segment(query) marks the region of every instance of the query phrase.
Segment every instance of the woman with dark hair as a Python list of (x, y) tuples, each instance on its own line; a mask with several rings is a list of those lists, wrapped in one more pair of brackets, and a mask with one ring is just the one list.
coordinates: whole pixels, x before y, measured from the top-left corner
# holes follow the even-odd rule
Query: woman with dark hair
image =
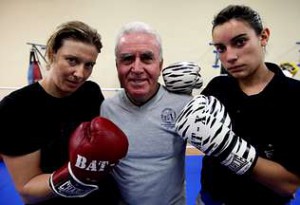
[(300, 185), (300, 169), (298, 145), (296, 141), (299, 134), (297, 121), (291, 119), (291, 114), (295, 118), (300, 116), (300, 110), (291, 105), (300, 105), (300, 81), (286, 77), (278, 65), (265, 62), (265, 51), (270, 35), (270, 30), (263, 26), (260, 15), (250, 7), (242, 5), (229, 5), (218, 13), (213, 20), (212, 36), (213, 44), (219, 56), (222, 65), (228, 74), (216, 77), (210, 81), (203, 91), (203, 95), (216, 97), (225, 107), (230, 116), (234, 133), (251, 145), (256, 151), (257, 158), (247, 172), (237, 174), (219, 162), (218, 157), (204, 156), (201, 177), (201, 190), (198, 204), (210, 205), (215, 204), (238, 205), (258, 204), (281, 205), (288, 204), (293, 198), (295, 192)]

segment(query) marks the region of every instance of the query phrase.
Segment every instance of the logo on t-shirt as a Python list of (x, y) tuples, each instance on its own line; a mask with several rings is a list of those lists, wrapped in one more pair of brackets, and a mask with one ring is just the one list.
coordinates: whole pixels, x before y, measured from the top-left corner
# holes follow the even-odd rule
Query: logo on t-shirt
[(176, 113), (173, 109), (169, 108), (165, 108), (162, 112), (161, 115), (162, 125), (168, 129), (173, 129), (175, 126), (176, 117)]

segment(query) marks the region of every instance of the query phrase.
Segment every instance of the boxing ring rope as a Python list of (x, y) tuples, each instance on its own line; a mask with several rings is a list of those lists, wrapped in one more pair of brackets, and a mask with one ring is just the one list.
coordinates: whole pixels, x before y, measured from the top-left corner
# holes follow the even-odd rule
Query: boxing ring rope
[[(21, 87), (5, 86), (0, 86), (0, 100), (5, 96), (11, 92), (20, 88)], [(114, 93), (119, 91), (123, 89), (121, 88), (101, 88), (102, 91), (104, 96), (107, 97), (113, 95), (114, 95)]]
[[(12, 91), (21, 88), (19, 87), (10, 87), (0, 86), (0, 90), (12, 90)], [(102, 91), (118, 91), (122, 90), (122, 88), (101, 88)]]

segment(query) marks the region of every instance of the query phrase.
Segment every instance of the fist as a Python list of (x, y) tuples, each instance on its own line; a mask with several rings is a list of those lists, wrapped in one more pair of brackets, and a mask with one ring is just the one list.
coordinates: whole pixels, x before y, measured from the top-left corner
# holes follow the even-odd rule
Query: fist
[(176, 121), (175, 125), (177, 133), (201, 151), (207, 155), (217, 157), (222, 164), (237, 174), (242, 175), (250, 172), (255, 164), (257, 157), (256, 149), (246, 141), (234, 133), (231, 128), (231, 121), (229, 116), (225, 110), (225, 108), (214, 96), (208, 96), (200, 95), (194, 97), (184, 108), (180, 113)]
[(128, 149), (128, 140), (125, 134), (114, 123), (109, 120), (105, 118), (100, 117), (96, 117), (90, 122), (85, 122), (80, 125), (73, 133), (70, 139), (69, 148), (69, 153), (70, 163), (71, 169), (74, 175), (81, 181), (87, 183), (95, 183), (99, 181), (109, 173), (113, 167), (117, 164), (119, 160), (126, 156)]
[(226, 135), (228, 131), (231, 126), (231, 122), (230, 118), (223, 105), (215, 97), (211, 96), (197, 95), (188, 103), (180, 113), (175, 124), (178, 134), (201, 151), (208, 155), (219, 155), (218, 151), (222, 151), (225, 147), (220, 149), (220, 146), (228, 146), (228, 143), (224, 143), (225, 134), (230, 141), (233, 135)]
[(166, 87), (169, 91), (178, 93), (191, 94), (193, 89), (198, 89), (202, 87), (203, 83), (202, 77), (201, 76), (199, 72), (201, 71), (200, 67), (196, 64), (192, 62), (178, 62), (165, 67), (162, 71), (162, 76)]

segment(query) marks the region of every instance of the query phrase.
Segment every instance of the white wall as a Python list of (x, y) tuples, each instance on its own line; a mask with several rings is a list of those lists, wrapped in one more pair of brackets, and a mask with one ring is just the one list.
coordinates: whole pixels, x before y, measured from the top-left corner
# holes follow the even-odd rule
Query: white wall
[[(0, 46), (0, 87), (19, 87), (27, 84), (27, 74), (30, 46), (25, 43), (30, 42), (44, 44), (57, 25), (69, 20), (81, 20), (96, 28), (102, 34), (104, 46), (102, 53), (100, 54), (91, 79), (99, 83), (102, 88), (114, 88), (119, 87), (114, 60), (114, 42), (117, 31), (123, 24), (133, 20), (139, 20), (147, 22), (160, 32), (163, 42), (164, 65), (179, 61), (187, 60), (197, 62), (202, 69), (201, 73), (204, 78), (204, 85), (214, 76), (220, 73), (219, 69), (213, 68), (215, 57), (213, 49), (209, 44), (211, 37), (211, 22), (215, 14), (222, 8), (231, 3), (243, 3), (251, 6), (260, 12), (264, 22), (271, 30), (271, 37), (267, 50), (266, 60), (278, 63), (286, 61), (299, 62), (300, 46), (295, 43), (300, 41), (300, 29), (299, 25), (300, 13), (300, 0), (243, 0), (211, 0), (116, 0), (0, 0), (0, 25), (1, 31)], [(0, 98), (2, 93), (8, 93), (0, 88)]]

